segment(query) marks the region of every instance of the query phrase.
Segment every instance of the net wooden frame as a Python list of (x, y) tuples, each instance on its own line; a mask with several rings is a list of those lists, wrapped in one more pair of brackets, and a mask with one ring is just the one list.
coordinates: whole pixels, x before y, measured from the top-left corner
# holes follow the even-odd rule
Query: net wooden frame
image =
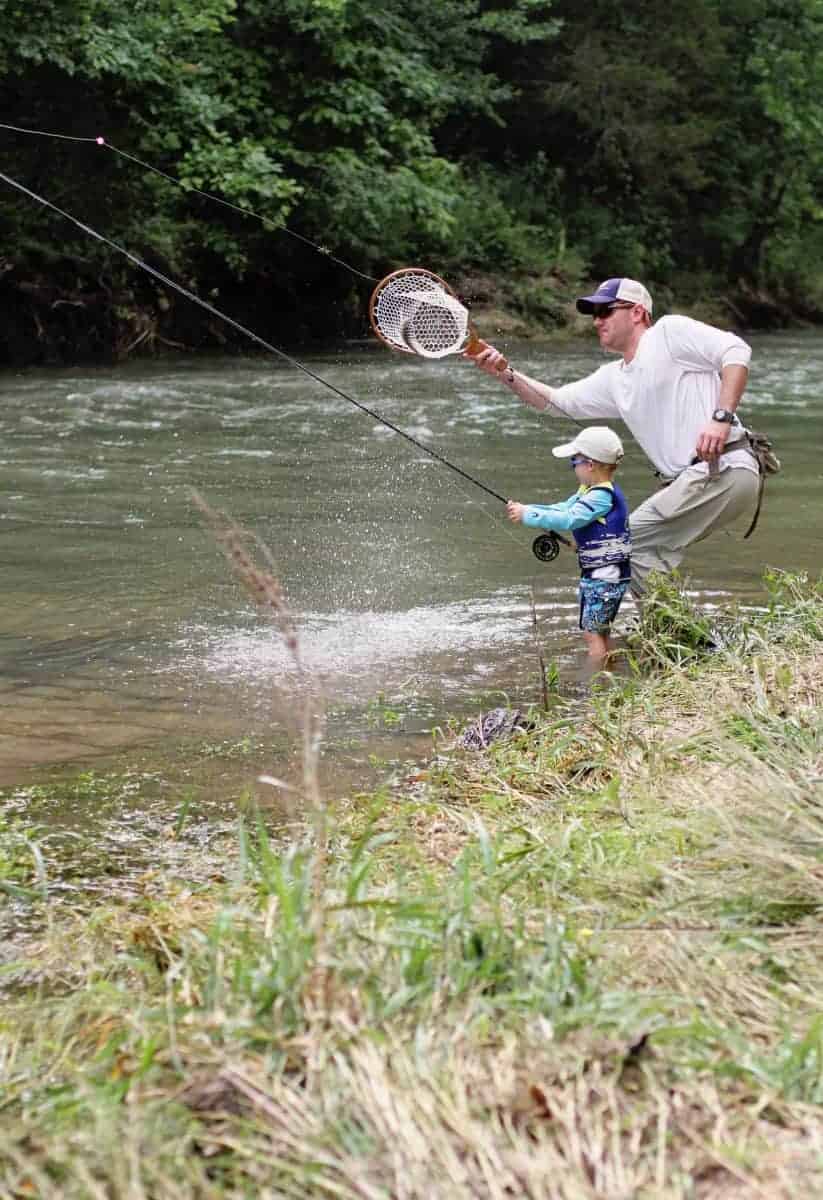
[[(392, 349), (426, 358), (438, 358), (463, 352), (473, 356), (487, 348), (487, 344), (477, 337), (470, 320), (468, 310), (445, 280), (425, 268), (402, 268), (381, 279), (372, 292), (369, 304), (369, 318), (375, 334)], [(504, 359), (498, 370), (506, 369), (507, 364)]]

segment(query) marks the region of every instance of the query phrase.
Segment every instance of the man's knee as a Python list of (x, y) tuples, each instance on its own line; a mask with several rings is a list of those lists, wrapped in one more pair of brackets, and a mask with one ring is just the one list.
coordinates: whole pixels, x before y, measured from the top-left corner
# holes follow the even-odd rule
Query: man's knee
[(630, 512), (629, 521), (632, 536), (643, 536), (648, 530), (652, 530), (661, 524), (663, 518), (654, 505), (655, 496), (652, 495)]
[(632, 572), (630, 590), (633, 598), (637, 599), (643, 595), (646, 589), (646, 582), (650, 573), (655, 572), (662, 574), (668, 574), (677, 569), (682, 561), (683, 553), (667, 548), (649, 546), (639, 553), (632, 551)]

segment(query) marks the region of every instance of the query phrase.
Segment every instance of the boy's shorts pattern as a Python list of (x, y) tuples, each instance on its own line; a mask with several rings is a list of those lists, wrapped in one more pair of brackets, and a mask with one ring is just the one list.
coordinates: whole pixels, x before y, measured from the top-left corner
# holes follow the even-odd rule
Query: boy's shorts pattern
[(629, 580), (613, 582), (594, 578), (582, 578), (580, 582), (580, 612), (579, 625), (582, 630), (604, 634), (609, 632), (624, 596), (629, 587)]

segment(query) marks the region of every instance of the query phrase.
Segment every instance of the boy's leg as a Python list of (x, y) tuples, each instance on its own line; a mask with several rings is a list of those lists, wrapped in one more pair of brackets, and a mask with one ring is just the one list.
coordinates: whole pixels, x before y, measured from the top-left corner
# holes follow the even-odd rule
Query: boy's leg
[(588, 656), (592, 666), (596, 668), (604, 668), (607, 664), (611, 648), (609, 634), (584, 630), (583, 634), (588, 650)]
[(753, 512), (756, 503), (759, 481), (757, 474), (742, 467), (731, 467), (713, 476), (688, 468), (668, 486), (649, 497), (630, 516), (632, 543), (632, 594), (642, 596), (645, 578), (653, 570), (668, 573), (678, 567), (688, 546), (733, 523), (739, 516)]
[(610, 642), (609, 637), (612, 625), (624, 596), (629, 586), (628, 582), (615, 582), (583, 578), (580, 582), (580, 627), (587, 646), (590, 662), (599, 667), (605, 666), (610, 650)]

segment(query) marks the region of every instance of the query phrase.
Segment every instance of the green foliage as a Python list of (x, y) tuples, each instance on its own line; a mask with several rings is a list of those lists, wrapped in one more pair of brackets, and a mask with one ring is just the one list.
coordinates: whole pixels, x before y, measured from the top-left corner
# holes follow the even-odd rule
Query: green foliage
[[(813, 581), (804, 573), (769, 570), (764, 576), (770, 599), (768, 612), (755, 628), (745, 614), (720, 614), (711, 619), (697, 608), (689, 598), (683, 581), (677, 572), (666, 575), (652, 573), (649, 577), (638, 624), (627, 637), (630, 653), (637, 666), (654, 669), (692, 665), (709, 655), (726, 654), (732, 657), (742, 652), (752, 654), (755, 680), (760, 687), (761, 662), (756, 652), (775, 644), (790, 646), (813, 639), (823, 640), (823, 618), (821, 612), (823, 580)], [(744, 740), (758, 738), (745, 719), (735, 716), (734, 734)], [(774, 684), (785, 691), (791, 686), (791, 675), (785, 668), (778, 671)]]
[(451, 226), (439, 252), (441, 262), (457, 271), (472, 268), (498, 273), (526, 273), (530, 277), (549, 269), (561, 257), (563, 237), (558, 200), (558, 173), (542, 152), (528, 166), (509, 162), (503, 169), (481, 164), (468, 166), (454, 179), (451, 203)]
[(823, 574), (815, 581), (805, 573), (795, 573), (770, 568), (763, 576), (769, 592), (769, 620), (771, 637), (787, 640), (797, 633), (823, 641), (823, 614), (820, 609), (823, 598)]
[(699, 611), (686, 594), (683, 583), (677, 572), (666, 575), (652, 572), (648, 578), (640, 610), (639, 624), (631, 633), (628, 640), (632, 655), (643, 667), (663, 667), (688, 664), (706, 653), (718, 648), (716, 640), (718, 636), (707, 617)]
[(7, 817), (0, 814), (0, 895), (19, 900), (31, 900), (44, 894), (43, 862), (37, 839), (41, 831), (31, 827), (22, 818), (15, 816)]
[(369, 702), (366, 711), (366, 718), (369, 726), (377, 728), (382, 727), (388, 729), (402, 725), (403, 719), (403, 713), (389, 704), (383, 692)]
[[(583, 7), (569, 0), (412, 0), (400, 7), (387, 0), (105, 0), (40, 0), (35, 21), (22, 3), (7, 5), (0, 30), (1, 98), (5, 117), (14, 124), (88, 138), (101, 134), (117, 147), (179, 179), (180, 186), (95, 146), (2, 134), (8, 170), (88, 222), (205, 290), (238, 284), (277, 291), (270, 319), (312, 325), (302, 289), (313, 287), (311, 304), (343, 325), (363, 312), (349, 275), (306, 244), (283, 234), (282, 224), (370, 274), (415, 260), (456, 274), (476, 270), (533, 281), (570, 262), (599, 277), (619, 272), (640, 275), (659, 290), (674, 277), (700, 279), (715, 291), (730, 287), (755, 313), (801, 301), (802, 311), (815, 316), (823, 305), (823, 132), (818, 99), (823, 87), (823, 14), (818, 0), (701, 0), (682, 9), (654, 0), (641, 13), (600, 0)], [(131, 293), (112, 302), (113, 331), (142, 305), (158, 316), (156, 288), (105, 249), (18, 196), (0, 219), (15, 278), (41, 278), (58, 288)], [(526, 317), (550, 324), (562, 318), (553, 298), (538, 288), (520, 306)], [(210, 204), (194, 190), (212, 192), (261, 219)]]

